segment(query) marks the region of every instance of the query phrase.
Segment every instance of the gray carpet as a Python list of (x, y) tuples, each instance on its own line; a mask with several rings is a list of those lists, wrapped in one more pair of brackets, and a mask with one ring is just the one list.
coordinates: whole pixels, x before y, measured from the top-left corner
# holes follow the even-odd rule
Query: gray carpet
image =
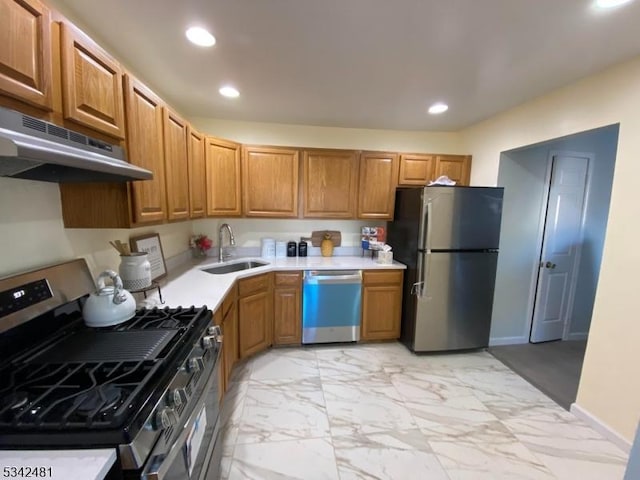
[(488, 351), (495, 357), (518, 374), (542, 391), (564, 408), (569, 410), (571, 404), (575, 402), (586, 345), (586, 341), (557, 341), (544, 343), (490, 347)]

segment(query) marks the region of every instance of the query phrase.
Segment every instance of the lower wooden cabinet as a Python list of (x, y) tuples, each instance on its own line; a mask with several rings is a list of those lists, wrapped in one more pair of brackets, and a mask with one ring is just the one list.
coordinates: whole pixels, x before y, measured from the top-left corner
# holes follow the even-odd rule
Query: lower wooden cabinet
[(362, 311), (361, 340), (387, 340), (400, 338), (400, 325), (402, 298), (402, 292), (403, 270), (371, 270), (363, 272)]
[(241, 359), (264, 350), (272, 345), (273, 333), (273, 297), (271, 284), (272, 274), (268, 273), (253, 277), (242, 279), (238, 281), (239, 298), (238, 303), (239, 327), (238, 331), (239, 339), (239, 355)]
[(220, 324), (223, 336), (223, 349), (221, 357), (222, 363), (220, 370), (222, 379), (222, 390), (226, 391), (234, 364), (238, 359), (238, 317), (237, 294), (237, 287), (234, 285), (223, 301), (220, 311)]
[(274, 345), (290, 345), (301, 344), (301, 334), (302, 330), (301, 325), (302, 283), (302, 273), (298, 271), (296, 272), (275, 272), (274, 302), (274, 334), (273, 341)]

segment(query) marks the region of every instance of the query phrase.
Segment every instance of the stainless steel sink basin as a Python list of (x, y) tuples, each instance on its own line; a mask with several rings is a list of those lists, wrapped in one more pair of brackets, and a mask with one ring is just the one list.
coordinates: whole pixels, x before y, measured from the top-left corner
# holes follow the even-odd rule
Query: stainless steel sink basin
[(238, 262), (214, 266), (203, 270), (205, 272), (212, 274), (224, 274), (251, 269), (264, 266), (269, 265), (269, 263), (257, 261), (241, 261), (243, 262)]

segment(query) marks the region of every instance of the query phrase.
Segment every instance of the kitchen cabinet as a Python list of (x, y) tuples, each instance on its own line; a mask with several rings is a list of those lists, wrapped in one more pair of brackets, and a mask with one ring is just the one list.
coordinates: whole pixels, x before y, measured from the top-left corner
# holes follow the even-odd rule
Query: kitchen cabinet
[(189, 195), (190, 218), (199, 218), (206, 216), (206, 179), (205, 156), (205, 136), (196, 131), (187, 123), (187, 152)]
[(394, 211), (395, 193), (398, 177), (399, 158), (397, 153), (367, 152), (362, 152), (360, 156), (357, 218), (368, 219), (392, 219)]
[(423, 154), (400, 154), (400, 160), (398, 185), (403, 186), (424, 186), (434, 179), (434, 174), (435, 156)]
[(274, 290), (274, 334), (273, 341), (274, 345), (297, 345), (301, 344), (301, 335), (302, 331), (301, 322), (302, 282), (302, 272), (298, 271), (293, 272), (276, 272), (274, 280), (275, 285)]
[(223, 335), (222, 368), (224, 389), (228, 389), (229, 381), (234, 364), (239, 359), (238, 350), (238, 317), (237, 294), (237, 286), (234, 285), (223, 301), (221, 309), (221, 327)]
[[(220, 369), (219, 367), (218, 382), (219, 386), (218, 391), (218, 402), (221, 404), (225, 392), (227, 387), (224, 365), (224, 337), (223, 339), (223, 348), (222, 365)], [(223, 329), (223, 320), (222, 307), (213, 312), (212, 321), (212, 325), (216, 325)]]
[(243, 146), (242, 151), (242, 172), (243, 214), (248, 217), (298, 217), (299, 154), (297, 150), (271, 147)]
[(437, 155), (435, 159), (434, 172), (433, 178), (436, 179), (440, 176), (445, 175), (456, 182), (456, 185), (466, 186), (470, 185), (471, 155)]
[(272, 345), (273, 333), (273, 312), (272, 273), (268, 273), (241, 279), (238, 282), (238, 325), (239, 347), (239, 357), (244, 358), (264, 350)]
[(122, 70), (118, 62), (86, 35), (69, 23), (63, 22), (61, 26), (61, 57), (63, 104), (63, 113), (65, 118), (119, 139), (125, 138), (125, 127), (123, 97)]
[(167, 218), (165, 173), (163, 139), (163, 103), (156, 95), (135, 78), (129, 75), (125, 75), (125, 100), (127, 116), (127, 141), (129, 162), (152, 171), (154, 176), (152, 180), (130, 182), (132, 196), (133, 222), (137, 224), (159, 222)]
[(303, 216), (309, 218), (355, 218), (357, 198), (358, 156), (356, 151), (344, 150), (304, 150), (303, 155)]
[(174, 112), (164, 106), (163, 113), (163, 133), (164, 159), (166, 186), (167, 214), (169, 220), (177, 220), (188, 219), (190, 214), (189, 207), (189, 182), (187, 156), (187, 123)]
[(205, 137), (206, 195), (207, 215), (227, 217), (242, 215), (241, 192), (240, 153), (241, 145), (236, 143), (211, 137)]
[(368, 270), (363, 272), (361, 340), (387, 340), (400, 338), (400, 324), (401, 314), (403, 270)]
[(52, 110), (52, 77), (51, 14), (49, 9), (38, 0), (0, 0), (0, 92), (46, 111)]

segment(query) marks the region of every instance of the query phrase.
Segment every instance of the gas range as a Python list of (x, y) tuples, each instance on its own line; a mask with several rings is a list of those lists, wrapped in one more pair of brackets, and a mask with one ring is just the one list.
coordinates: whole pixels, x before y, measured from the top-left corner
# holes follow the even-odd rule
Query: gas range
[[(182, 470), (192, 475), (196, 464), (200, 466), (200, 475), (204, 475), (217, 438), (218, 394), (218, 377), (221, 337), (218, 327), (212, 326), (212, 313), (205, 307), (139, 309), (133, 318), (121, 324), (104, 328), (85, 327), (82, 317), (82, 304), (94, 286), (84, 260), (68, 263), (0, 280), (0, 445), (0, 449), (60, 449), (114, 447), (118, 450), (120, 478), (162, 478), (161, 471)], [(209, 429), (211, 444), (202, 439), (201, 455), (190, 457), (174, 453), (182, 449), (192, 451), (194, 445), (186, 444), (198, 426)], [(42, 294), (43, 285), (47, 285), (48, 293)]]

